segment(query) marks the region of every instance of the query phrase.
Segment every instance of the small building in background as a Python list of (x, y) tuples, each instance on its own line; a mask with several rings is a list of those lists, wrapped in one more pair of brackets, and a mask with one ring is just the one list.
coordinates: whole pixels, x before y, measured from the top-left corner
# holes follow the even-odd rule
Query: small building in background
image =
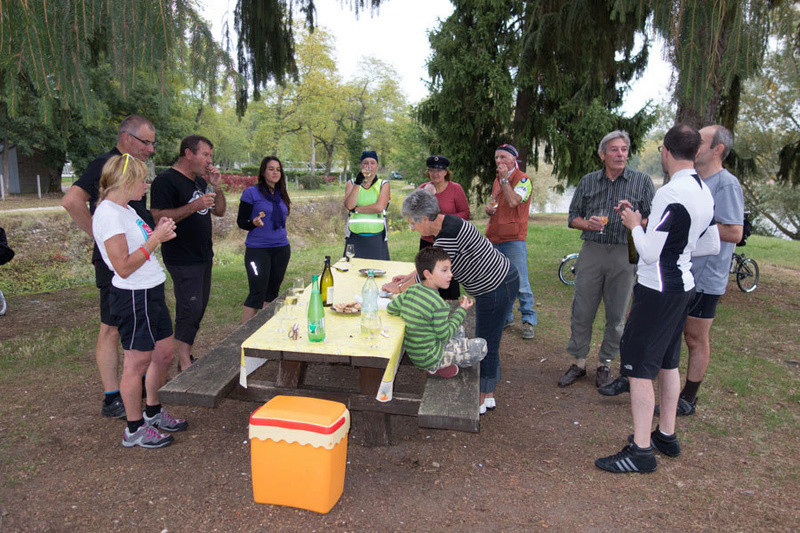
[[(51, 179), (60, 183), (61, 176), (57, 170), (44, 164), (43, 152), (34, 149), (33, 154), (26, 156), (18, 153), (16, 146), (10, 145), (8, 151), (0, 142), (0, 174), (3, 174), (4, 186), (8, 185), (5, 194), (24, 194), (37, 193), (37, 175), (40, 175), (41, 193), (47, 192)], [(8, 166), (6, 167), (5, 160), (6, 154), (8, 158)], [(8, 168), (8, 176), (5, 176), (5, 168)]]

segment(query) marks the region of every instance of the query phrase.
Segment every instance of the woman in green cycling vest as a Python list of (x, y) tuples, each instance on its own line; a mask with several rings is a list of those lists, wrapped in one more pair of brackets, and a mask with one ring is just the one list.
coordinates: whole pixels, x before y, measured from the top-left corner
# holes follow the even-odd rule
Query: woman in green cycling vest
[(346, 184), (346, 190), (344, 203), (349, 212), (345, 244), (353, 244), (355, 249), (355, 257), (383, 260), (390, 260), (387, 242), (386, 216), (385, 212), (390, 200), (390, 188), (389, 181), (377, 178), (378, 161), (376, 151), (363, 151), (361, 157), (361, 170), (354, 180), (349, 180)]

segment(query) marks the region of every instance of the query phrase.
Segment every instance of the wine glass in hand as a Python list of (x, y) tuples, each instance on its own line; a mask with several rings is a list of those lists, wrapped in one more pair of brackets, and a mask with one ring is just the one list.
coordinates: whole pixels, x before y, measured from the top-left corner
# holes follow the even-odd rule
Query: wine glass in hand
[(595, 216), (598, 220), (598, 221), (602, 226), (599, 231), (599, 234), (604, 234), (604, 229), (608, 222), (608, 214), (606, 211), (602, 211), (595, 214)]

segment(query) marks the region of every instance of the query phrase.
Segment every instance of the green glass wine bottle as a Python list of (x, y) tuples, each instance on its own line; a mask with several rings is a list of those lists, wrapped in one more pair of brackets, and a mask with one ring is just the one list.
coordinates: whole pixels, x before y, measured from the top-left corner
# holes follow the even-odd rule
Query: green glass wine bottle
[(319, 280), (317, 275), (313, 275), (312, 282), (312, 290), (309, 302), (308, 313), (308, 337), (311, 342), (320, 342), (324, 340), (326, 336), (325, 329), (325, 315), (320, 292)]

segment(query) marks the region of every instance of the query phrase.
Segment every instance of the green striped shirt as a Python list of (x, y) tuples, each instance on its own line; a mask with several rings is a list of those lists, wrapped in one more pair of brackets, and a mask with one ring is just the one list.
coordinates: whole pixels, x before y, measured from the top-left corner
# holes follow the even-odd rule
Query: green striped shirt
[(386, 308), (389, 314), (401, 316), (405, 323), (405, 331), (404, 346), (412, 363), (419, 368), (426, 369), (435, 368), (442, 359), (444, 346), (455, 333), (466, 316), (466, 311), (459, 306), (451, 313), (451, 308), (441, 297), (437, 291), (418, 282), (393, 299)]

